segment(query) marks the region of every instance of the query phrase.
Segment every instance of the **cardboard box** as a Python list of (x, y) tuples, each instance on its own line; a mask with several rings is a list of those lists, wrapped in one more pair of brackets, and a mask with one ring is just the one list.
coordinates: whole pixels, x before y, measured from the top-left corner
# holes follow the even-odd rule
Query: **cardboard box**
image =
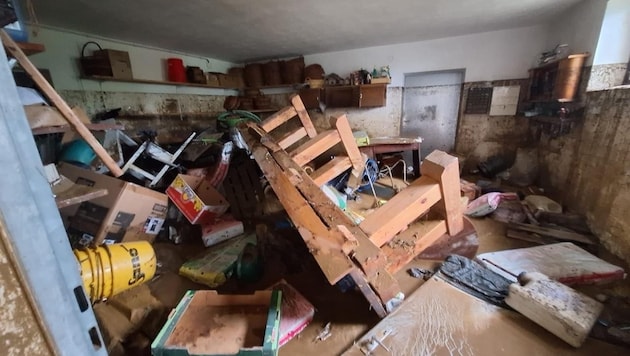
[(222, 284), (235, 273), (237, 262), (240, 255), (248, 244), (256, 245), (257, 241), (255, 234), (249, 234), (240, 236), (224, 242), (224, 243), (214, 246), (204, 255), (198, 259), (186, 261), (179, 269), (179, 274), (197, 283), (203, 284), (213, 288), (220, 286)]
[(196, 355), (211, 355), (272, 356), (277, 355), (282, 291), (258, 291), (251, 295), (220, 295), (215, 291), (207, 290), (191, 291), (186, 293), (150, 347), (153, 356)]
[(204, 178), (179, 174), (167, 189), (166, 193), (171, 200), (188, 220), (193, 224), (206, 224), (210, 223), (227, 211), (229, 205), (226, 199)]
[(234, 219), (232, 216), (224, 216), (210, 224), (204, 224), (201, 226), (202, 230), (202, 238), (203, 242), (206, 247), (212, 246), (236, 236), (243, 234), (244, 230), (243, 222)]
[(110, 244), (120, 242), (144, 240), (152, 242), (162, 227), (166, 214), (168, 199), (166, 195), (119, 179), (107, 176), (64, 163), (58, 166), (59, 172), (75, 183), (108, 190), (108, 195), (82, 203), (78, 206), (71, 206), (60, 210), (62, 216), (67, 224), (73, 247), (83, 246), (89, 244)]
[(92, 55), (81, 58), (81, 65), (84, 75), (89, 76), (101, 76), (110, 77), (118, 79), (133, 79), (133, 77), (130, 60), (128, 52), (109, 49), (94, 51)]

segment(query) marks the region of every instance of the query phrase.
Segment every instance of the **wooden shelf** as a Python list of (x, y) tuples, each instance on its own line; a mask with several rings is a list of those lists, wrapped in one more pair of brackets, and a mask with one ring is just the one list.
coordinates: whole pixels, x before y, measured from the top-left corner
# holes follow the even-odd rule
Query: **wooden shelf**
[(214, 89), (219, 89), (238, 90), (241, 88), (235, 88), (216, 86), (206, 85), (208, 84), (189, 83), (166, 81), (157, 80), (139, 79), (124, 79), (102, 76), (82, 76), (81, 79), (87, 80), (102, 81), (121, 82), (141, 84), (166, 85), (185, 87), (194, 87)]
[(241, 88), (245, 90), (250, 89), (262, 89), (291, 88), (296, 89), (301, 88), (301, 87), (306, 85), (306, 83), (296, 83), (292, 84), (288, 84), (272, 85), (268, 85), (253, 87), (249, 87)]
[[(61, 133), (66, 132), (72, 130), (72, 127), (69, 125), (65, 125), (61, 126), (55, 126), (41, 127), (32, 129), (33, 135), (39, 135), (57, 133)], [(94, 131), (103, 131), (113, 129), (117, 129), (124, 130), (124, 125), (118, 124), (106, 124), (92, 123), (90, 124), (84, 124), (88, 129)]]
[(24, 52), (27, 56), (43, 52), (45, 51), (45, 47), (43, 44), (26, 42), (17, 42), (18, 47)]

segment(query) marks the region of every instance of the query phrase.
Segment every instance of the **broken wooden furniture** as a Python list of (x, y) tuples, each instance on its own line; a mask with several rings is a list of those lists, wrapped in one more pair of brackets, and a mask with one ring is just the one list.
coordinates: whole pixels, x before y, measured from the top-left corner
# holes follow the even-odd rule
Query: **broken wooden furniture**
[[(342, 116), (334, 120), (332, 129), (318, 134), (299, 96), (291, 97), (292, 105), (282, 109), (259, 124), (249, 122), (241, 131), (255, 159), (331, 285), (349, 275), (354, 281), (379, 316), (384, 317), (391, 309), (389, 304), (400, 292), (399, 284), (392, 275), (419, 254), (445, 235), (456, 240), (467, 237), (460, 204), (458, 159), (438, 150), (427, 156), (422, 166), (422, 176), (357, 225), (321, 191), (321, 186), (350, 169), (349, 187), (360, 183), (366, 157), (360, 154), (346, 117)], [(339, 144), (342, 152), (308, 174), (304, 168), (318, 157)], [(443, 219), (416, 221), (430, 210), (440, 215)], [(290, 130), (289, 120), (297, 116), (299, 120), (297, 127)]]
[[(129, 170), (142, 176), (150, 181), (149, 186), (152, 187), (156, 186), (162, 178), (165, 173), (171, 168), (176, 167), (174, 163), (191, 141), (192, 141), (196, 134), (193, 132), (179, 148), (178, 148), (174, 154), (169, 152), (150, 140), (145, 141), (136, 151), (122, 168), (123, 173)], [(135, 165), (135, 161), (143, 154), (163, 164), (163, 166), (157, 174), (153, 174)]]
[(360, 151), (373, 158), (377, 155), (387, 153), (391, 153), (405, 151), (412, 151), (412, 160), (414, 176), (419, 178), (420, 174), (420, 166), (421, 162), (420, 153), (422, 138), (419, 137), (415, 138), (389, 137), (380, 137), (378, 138), (371, 138), (368, 145), (360, 147)]

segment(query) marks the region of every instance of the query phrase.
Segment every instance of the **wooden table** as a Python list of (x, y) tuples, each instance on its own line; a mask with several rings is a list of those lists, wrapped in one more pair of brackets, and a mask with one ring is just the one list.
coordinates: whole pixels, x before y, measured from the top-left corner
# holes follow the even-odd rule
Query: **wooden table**
[(412, 155), (414, 174), (416, 178), (420, 177), (420, 167), (421, 161), (420, 150), (422, 139), (421, 137), (414, 138), (392, 137), (378, 137), (376, 138), (369, 138), (369, 145), (359, 147), (360, 151), (372, 158), (379, 154), (390, 153), (405, 151), (412, 151)]

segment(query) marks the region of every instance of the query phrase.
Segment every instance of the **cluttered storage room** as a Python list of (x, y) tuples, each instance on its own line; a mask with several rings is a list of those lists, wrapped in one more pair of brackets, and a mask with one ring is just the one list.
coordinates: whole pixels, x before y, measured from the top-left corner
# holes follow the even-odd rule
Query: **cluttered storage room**
[(630, 0), (416, 0), (376, 1), (202, 0), (172, 1), (0, 0), (0, 307), (0, 343), (5, 355), (301, 356), (558, 355), (630, 355), (630, 127)]

